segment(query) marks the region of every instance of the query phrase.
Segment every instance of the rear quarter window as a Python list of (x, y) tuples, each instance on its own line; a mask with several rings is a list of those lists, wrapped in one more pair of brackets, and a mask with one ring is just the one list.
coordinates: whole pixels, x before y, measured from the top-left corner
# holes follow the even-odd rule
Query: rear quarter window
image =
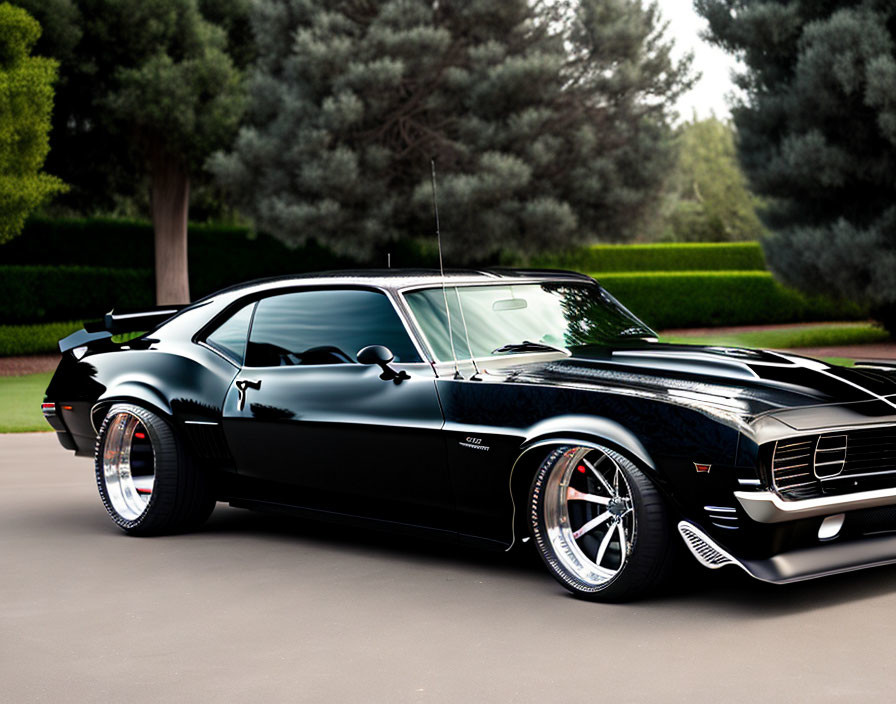
[(209, 345), (230, 357), (240, 365), (244, 362), (251, 319), (256, 304), (253, 302), (240, 309), (223, 322), (209, 334), (205, 337), (205, 342)]

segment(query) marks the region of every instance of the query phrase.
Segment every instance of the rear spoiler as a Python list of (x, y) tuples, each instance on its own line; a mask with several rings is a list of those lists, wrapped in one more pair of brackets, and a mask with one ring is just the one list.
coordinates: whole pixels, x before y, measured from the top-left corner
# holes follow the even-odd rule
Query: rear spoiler
[(61, 353), (101, 340), (109, 339), (114, 335), (125, 333), (151, 330), (170, 318), (187, 305), (168, 305), (136, 310), (110, 311), (99, 321), (92, 321), (85, 323), (84, 328), (58, 341)]

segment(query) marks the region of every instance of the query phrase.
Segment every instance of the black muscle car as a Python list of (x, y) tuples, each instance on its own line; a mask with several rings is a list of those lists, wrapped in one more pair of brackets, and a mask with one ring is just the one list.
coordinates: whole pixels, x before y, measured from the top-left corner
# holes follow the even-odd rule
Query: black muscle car
[[(203, 523), (218, 500), (249, 509), (288, 510), (325, 518), (409, 530), (507, 549), (531, 538), (553, 577), (578, 596), (604, 600), (628, 599), (660, 583), (669, 572), (680, 540), (705, 567), (738, 566), (757, 579), (782, 583), (896, 561), (896, 371), (886, 366), (843, 368), (788, 354), (744, 349), (659, 344), (654, 333), (589, 277), (563, 271), (387, 271), (329, 273), (258, 281), (229, 288), (187, 306), (111, 314), (60, 342), (63, 354), (42, 408), (64, 448), (95, 457), (98, 490), (111, 519), (130, 535), (148, 535), (187, 530)], [(113, 334), (149, 329), (149, 333), (118, 343)]]

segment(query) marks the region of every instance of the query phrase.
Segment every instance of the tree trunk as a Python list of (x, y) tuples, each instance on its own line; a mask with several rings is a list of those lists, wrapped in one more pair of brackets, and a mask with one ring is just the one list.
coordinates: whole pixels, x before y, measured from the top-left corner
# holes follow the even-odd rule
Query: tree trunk
[(151, 204), (155, 238), (155, 259), (156, 301), (157, 305), (172, 304), (190, 303), (188, 271), (187, 228), (189, 203), (189, 176), (177, 158), (173, 158), (162, 150), (156, 150), (153, 155), (151, 167)]

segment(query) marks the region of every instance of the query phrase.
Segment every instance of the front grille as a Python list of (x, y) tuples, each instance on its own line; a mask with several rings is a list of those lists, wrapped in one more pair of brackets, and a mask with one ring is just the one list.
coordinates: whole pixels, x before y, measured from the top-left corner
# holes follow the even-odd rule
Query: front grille
[(800, 499), (877, 489), (896, 485), (896, 427), (881, 428), (822, 434), (777, 441), (772, 454), (771, 471), (774, 486), (785, 499)]
[(780, 441), (776, 442), (772, 462), (772, 472), (775, 485), (780, 491), (784, 491), (814, 484), (815, 480), (812, 463), (817, 438), (813, 436), (808, 439), (799, 439)]
[(851, 531), (864, 536), (886, 534), (896, 532), (896, 506), (886, 506), (853, 512), (849, 518), (849, 527)]
[(846, 465), (843, 471), (843, 475), (856, 476), (871, 472), (877, 474), (884, 472), (896, 472), (896, 428), (884, 428), (864, 431), (855, 431), (849, 434), (849, 444), (846, 455)]

